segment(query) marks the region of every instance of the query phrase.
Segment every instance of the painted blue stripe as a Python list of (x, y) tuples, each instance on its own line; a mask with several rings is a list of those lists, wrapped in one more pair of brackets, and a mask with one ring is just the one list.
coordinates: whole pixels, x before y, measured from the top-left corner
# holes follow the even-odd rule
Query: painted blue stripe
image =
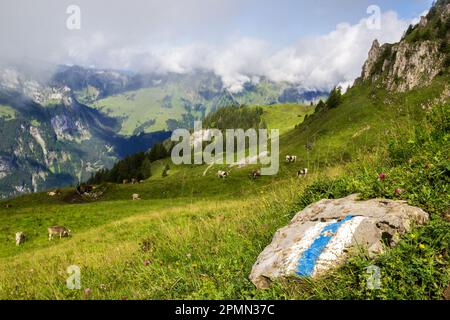
[(331, 234), (325, 235), (327, 232), (331, 233), (336, 234), (340, 226), (347, 221), (351, 220), (354, 216), (348, 215), (343, 220), (327, 225), (322, 231), (319, 237), (317, 237), (306, 251), (304, 251), (298, 262), (296, 273), (297, 275), (306, 277), (308, 276), (312, 276), (316, 263), (319, 257), (329, 243), (333, 236)]

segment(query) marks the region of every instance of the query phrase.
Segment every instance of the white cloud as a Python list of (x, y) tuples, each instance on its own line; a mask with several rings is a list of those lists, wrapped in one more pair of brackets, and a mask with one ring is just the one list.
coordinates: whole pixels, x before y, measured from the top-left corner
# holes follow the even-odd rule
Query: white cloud
[[(229, 41), (227, 45), (214, 46), (203, 43), (195, 43), (184, 46), (163, 45), (148, 47), (128, 47), (117, 50), (113, 49), (108, 52), (108, 61), (102, 60), (111, 67), (136, 69), (143, 71), (185, 73), (200, 69), (212, 71), (222, 78), (225, 86), (232, 91), (239, 91), (245, 82), (251, 81), (253, 77), (265, 77), (274, 81), (286, 81), (294, 83), (301, 83), (305, 88), (316, 89), (329, 89), (338, 84), (348, 86), (359, 74), (373, 41), (376, 37), (381, 43), (398, 41), (411, 21), (400, 20), (395, 12), (387, 12), (382, 15), (381, 30), (374, 30), (367, 28), (366, 19), (362, 19), (356, 24), (341, 23), (331, 32), (323, 36), (303, 38), (298, 40), (295, 44), (282, 48), (275, 48), (269, 43), (260, 39), (248, 38), (236, 38)], [(101, 45), (100, 50), (104, 49)]]
[[(148, 0), (135, 0), (115, 3), (105, 0), (97, 1), (79, 0), (83, 24), (80, 32), (72, 32), (65, 29), (65, 3), (54, 4), (52, 0), (44, 0), (32, 10), (23, 1), (11, 1), (0, 4), (0, 38), (3, 47), (0, 53), (0, 60), (15, 59), (21, 64), (30, 59), (45, 60), (49, 62), (134, 70), (140, 72), (164, 72), (187, 73), (198, 69), (212, 71), (222, 78), (225, 86), (233, 91), (239, 91), (244, 83), (266, 77), (271, 80), (300, 83), (307, 89), (329, 89), (335, 85), (349, 83), (359, 75), (373, 40), (377, 38), (381, 43), (398, 41), (410, 22), (399, 18), (393, 11), (382, 14), (381, 30), (369, 30), (365, 18), (354, 24), (340, 23), (332, 32), (319, 36), (301, 38), (287, 46), (276, 45), (273, 38), (264, 39), (248, 36), (236, 35), (233, 21), (243, 9), (243, 3), (256, 5), (257, 1), (217, 0), (211, 6), (209, 0), (164, 1)], [(333, 10), (339, 7), (354, 8), (359, 1), (334, 2), (328, 1), (336, 7), (324, 8), (324, 19), (334, 14)], [(316, 9), (307, 4), (304, 11)], [(287, 0), (286, 7), (293, 4)]]

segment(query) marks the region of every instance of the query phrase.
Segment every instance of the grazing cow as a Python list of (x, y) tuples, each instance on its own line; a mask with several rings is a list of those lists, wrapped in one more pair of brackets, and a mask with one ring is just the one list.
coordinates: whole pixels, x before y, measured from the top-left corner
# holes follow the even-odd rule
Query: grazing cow
[(65, 237), (69, 237), (71, 232), (71, 230), (61, 226), (54, 226), (48, 228), (49, 241), (53, 239), (53, 235), (59, 235), (59, 238)]
[(229, 172), (220, 170), (219, 172), (218, 170), (217, 176), (222, 179), (224, 179), (228, 177), (229, 176)]
[(57, 193), (53, 191), (51, 191), (47, 193), (49, 195), (47, 196), (53, 197), (57, 195)]
[(286, 162), (289, 163), (293, 163), (297, 161), (297, 156), (291, 155), (287, 155), (286, 158)]
[(24, 243), (25, 239), (25, 234), (22, 232), (17, 232), (15, 236), (16, 244), (18, 246)]
[(144, 183), (144, 180), (141, 180), (140, 179), (139, 184)]
[(129, 182), (129, 180), (128, 179), (124, 179), (123, 182), (123, 184), (128, 184)]
[(77, 193), (81, 195), (87, 194), (92, 192), (94, 188), (93, 186), (85, 184), (80, 184), (82, 185), (78, 185), (76, 189)]
[(133, 178), (131, 181), (132, 184), (135, 184), (139, 181), (137, 179)]
[(140, 195), (138, 194), (133, 194), (132, 196), (132, 200), (141, 200)]
[(298, 171), (297, 173), (297, 177), (306, 177), (308, 173), (308, 169), (306, 168), (303, 169)]
[(261, 177), (261, 170), (257, 169), (258, 170), (253, 170), (251, 173), (251, 177), (255, 179)]

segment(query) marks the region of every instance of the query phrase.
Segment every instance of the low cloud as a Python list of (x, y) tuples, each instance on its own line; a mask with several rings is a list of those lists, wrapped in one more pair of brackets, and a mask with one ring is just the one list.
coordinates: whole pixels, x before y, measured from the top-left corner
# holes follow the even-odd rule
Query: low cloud
[[(179, 73), (185, 73), (200, 70), (211, 71), (221, 77), (225, 86), (232, 91), (240, 91), (244, 83), (264, 77), (274, 81), (284, 81), (301, 84), (304, 88), (315, 89), (329, 89), (339, 84), (347, 86), (361, 73), (361, 69), (374, 39), (378, 39), (382, 43), (399, 41), (411, 21), (399, 19), (395, 12), (387, 12), (381, 16), (381, 29), (377, 30), (368, 28), (366, 18), (353, 25), (346, 23), (339, 24), (334, 31), (322, 36), (302, 38), (292, 45), (282, 48), (276, 48), (266, 41), (252, 38), (236, 38), (221, 46), (212, 46), (205, 43), (196, 43), (184, 46), (177, 46), (161, 45), (154, 47), (131, 47), (109, 50), (107, 54), (108, 66), (160, 73), (170, 72)], [(100, 46), (99, 50), (105, 49)], [(76, 62), (78, 57), (74, 56)]]
[[(188, 0), (181, 8), (179, 1), (169, 0), (165, 5), (157, 1), (132, 0), (134, 6), (111, 4), (105, 12), (106, 17), (90, 16), (90, 12), (101, 12), (100, 8), (82, 11), (83, 22), (81, 31), (71, 32), (54, 26), (65, 25), (65, 16), (55, 19), (37, 20), (40, 14), (49, 16), (57, 5), (43, 0), (48, 6), (38, 7), (32, 12), (23, 2), (11, 3), (9, 10), (0, 15), (0, 39), (3, 47), (0, 53), (0, 62), (12, 60), (23, 64), (31, 59), (56, 64), (76, 64), (89, 67), (123, 69), (141, 72), (168, 73), (186, 73), (198, 70), (211, 71), (221, 77), (225, 86), (234, 93), (241, 90), (244, 83), (251, 81), (257, 82), (262, 76), (274, 81), (284, 81), (301, 84), (306, 89), (328, 90), (337, 84), (348, 85), (359, 75), (373, 41), (376, 37), (381, 43), (398, 41), (412, 21), (399, 18), (394, 11), (382, 13), (380, 30), (368, 28), (366, 18), (352, 24), (346, 23), (337, 24), (336, 29), (326, 34), (299, 38), (296, 42), (286, 45), (273, 43), (270, 39), (264, 39), (232, 32), (226, 34), (227, 26), (233, 19), (233, 12), (240, 10), (240, 0), (217, 0), (213, 7), (207, 5), (208, 0)], [(20, 12), (24, 23), (13, 29), (8, 30), (7, 26), (17, 24), (15, 12)], [(145, 19), (137, 13), (141, 7), (149, 12), (149, 18)], [(60, 2), (55, 10), (63, 13), (68, 3)], [(209, 34), (209, 29), (220, 29)], [(82, 8), (90, 5), (86, 1)], [(91, 6), (101, 6), (96, 2)]]

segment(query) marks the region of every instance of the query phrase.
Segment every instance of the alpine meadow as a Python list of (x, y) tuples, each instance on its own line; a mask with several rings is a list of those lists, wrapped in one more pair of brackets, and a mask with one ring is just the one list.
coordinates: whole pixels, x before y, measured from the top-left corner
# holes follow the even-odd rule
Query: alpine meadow
[[(234, 0), (223, 5), (221, 16), (197, 17), (207, 9), (187, 10), (176, 32), (171, 29), (159, 29), (157, 16), (150, 25), (137, 16), (130, 22), (130, 35), (116, 32), (117, 38), (102, 35), (78, 44), (64, 60), (59, 48), (48, 48), (47, 58), (62, 60), (44, 62), (45, 54), (35, 59), (44, 72), (7, 58), (0, 54), (0, 300), (450, 300), (450, 0), (438, 0), (430, 6), (425, 0), (418, 17), (407, 20), (417, 8), (382, 14), (380, 29), (366, 31), (366, 18), (359, 22), (337, 9), (338, 20), (351, 20), (325, 36), (315, 36), (327, 26), (305, 33), (298, 45), (276, 51), (262, 41), (233, 39), (231, 49), (197, 44), (213, 34), (218, 37), (220, 23), (237, 23), (271, 7), (248, 16), (231, 17)], [(193, 138), (218, 130), (278, 130), (279, 155), (275, 153), (269, 136), (268, 153), (280, 163), (276, 175), (260, 174), (266, 164), (246, 158), (231, 162), (173, 164), (173, 151), (178, 142), (170, 137), (178, 129), (186, 129)], [(88, 3), (80, 0), (81, 29), (101, 26), (101, 21), (93, 22)], [(145, 39), (162, 47), (147, 46), (142, 37), (137, 46), (127, 47), (121, 41), (131, 41), (139, 33), (131, 28), (155, 28)], [(241, 24), (242, 34), (273, 36), (266, 27), (246, 29), (253, 19)], [(352, 48), (339, 49), (346, 40), (364, 48), (362, 62)], [(383, 37), (394, 25), (401, 30), (395, 42)], [(357, 68), (358, 76), (352, 78), (341, 68)], [(333, 39), (348, 30), (351, 36), (336, 43)], [(293, 25), (275, 23), (273, 33)], [(243, 144), (245, 156), (250, 155), (251, 141)], [(196, 122), (203, 124), (201, 133), (193, 129)], [(291, 34), (287, 32), (279, 41), (282, 46)], [(399, 1), (398, 7), (409, 7), (411, 2)], [(174, 12), (160, 13), (170, 21)], [(349, 0), (340, 5), (344, 7), (357, 2)], [(204, 19), (198, 32), (196, 19)], [(323, 47), (313, 53), (311, 48), (319, 44)], [(333, 56), (344, 50), (339, 62)], [(305, 10), (315, 13), (304, 0)], [(321, 53), (320, 63), (312, 58)], [(232, 151), (237, 156), (237, 143)]]

